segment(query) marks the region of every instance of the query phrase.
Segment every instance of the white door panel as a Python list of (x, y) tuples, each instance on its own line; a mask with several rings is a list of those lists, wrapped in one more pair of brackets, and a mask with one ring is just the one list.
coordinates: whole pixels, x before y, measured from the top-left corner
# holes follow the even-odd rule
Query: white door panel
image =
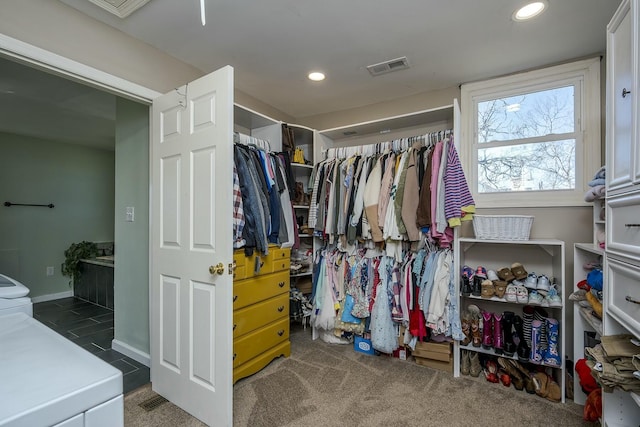
[[(232, 236), (233, 98), (233, 69), (226, 67), (155, 100), (152, 109), (152, 246), (151, 317), (152, 384), (155, 391), (209, 425), (232, 425), (232, 277), (230, 269), (233, 260)], [(209, 266), (223, 265), (222, 274), (210, 273)]]

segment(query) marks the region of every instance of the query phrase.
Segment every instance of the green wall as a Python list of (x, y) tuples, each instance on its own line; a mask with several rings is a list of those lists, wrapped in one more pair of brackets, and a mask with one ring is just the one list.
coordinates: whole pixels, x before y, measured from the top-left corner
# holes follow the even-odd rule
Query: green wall
[[(71, 291), (68, 278), (60, 274), (60, 267), (64, 259), (64, 252), (71, 243), (84, 240), (93, 241), (114, 241), (114, 152), (11, 134), (0, 133), (0, 157), (2, 164), (0, 171), (0, 271), (13, 276), (30, 288), (30, 297), (39, 297)], [(5, 202), (34, 204), (55, 204), (53, 209), (39, 207), (3, 206)], [(47, 266), (54, 266), (54, 276), (46, 276)]]
[[(118, 97), (116, 102), (115, 187), (115, 219), (115, 246), (114, 297), (115, 341), (128, 346), (148, 356), (150, 350), (149, 335), (149, 171), (149, 106), (140, 104)], [(126, 207), (134, 207), (134, 222), (126, 222)]]

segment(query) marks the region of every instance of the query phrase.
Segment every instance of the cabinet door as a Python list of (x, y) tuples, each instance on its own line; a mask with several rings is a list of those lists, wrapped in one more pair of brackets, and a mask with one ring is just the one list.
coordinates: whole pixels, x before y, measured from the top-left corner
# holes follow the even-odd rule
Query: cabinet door
[(607, 118), (608, 127), (607, 138), (607, 153), (608, 165), (607, 176), (610, 191), (630, 185), (632, 181), (633, 140), (632, 136), (633, 98), (637, 95), (632, 92), (633, 79), (632, 54), (632, 17), (629, 0), (621, 5), (608, 26), (607, 55), (608, 53), (607, 72), (609, 78), (607, 88), (607, 99), (608, 103)]

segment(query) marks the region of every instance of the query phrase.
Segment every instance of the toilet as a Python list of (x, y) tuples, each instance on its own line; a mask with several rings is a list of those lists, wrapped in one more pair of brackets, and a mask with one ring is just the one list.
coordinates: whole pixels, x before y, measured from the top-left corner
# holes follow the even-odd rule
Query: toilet
[(12, 278), (0, 273), (0, 316), (7, 314), (20, 312), (32, 317), (33, 315), (33, 308), (31, 298), (28, 297), (29, 289), (21, 283)]

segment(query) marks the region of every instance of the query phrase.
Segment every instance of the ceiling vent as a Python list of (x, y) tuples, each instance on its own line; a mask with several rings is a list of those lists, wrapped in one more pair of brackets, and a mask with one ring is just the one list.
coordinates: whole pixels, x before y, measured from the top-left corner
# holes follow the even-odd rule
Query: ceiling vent
[(406, 57), (401, 57), (395, 59), (367, 66), (368, 70), (372, 76), (376, 76), (392, 72), (408, 69), (409, 65), (408, 61)]
[(92, 3), (104, 9), (120, 18), (124, 18), (126, 17), (146, 4), (150, 0), (88, 0)]

